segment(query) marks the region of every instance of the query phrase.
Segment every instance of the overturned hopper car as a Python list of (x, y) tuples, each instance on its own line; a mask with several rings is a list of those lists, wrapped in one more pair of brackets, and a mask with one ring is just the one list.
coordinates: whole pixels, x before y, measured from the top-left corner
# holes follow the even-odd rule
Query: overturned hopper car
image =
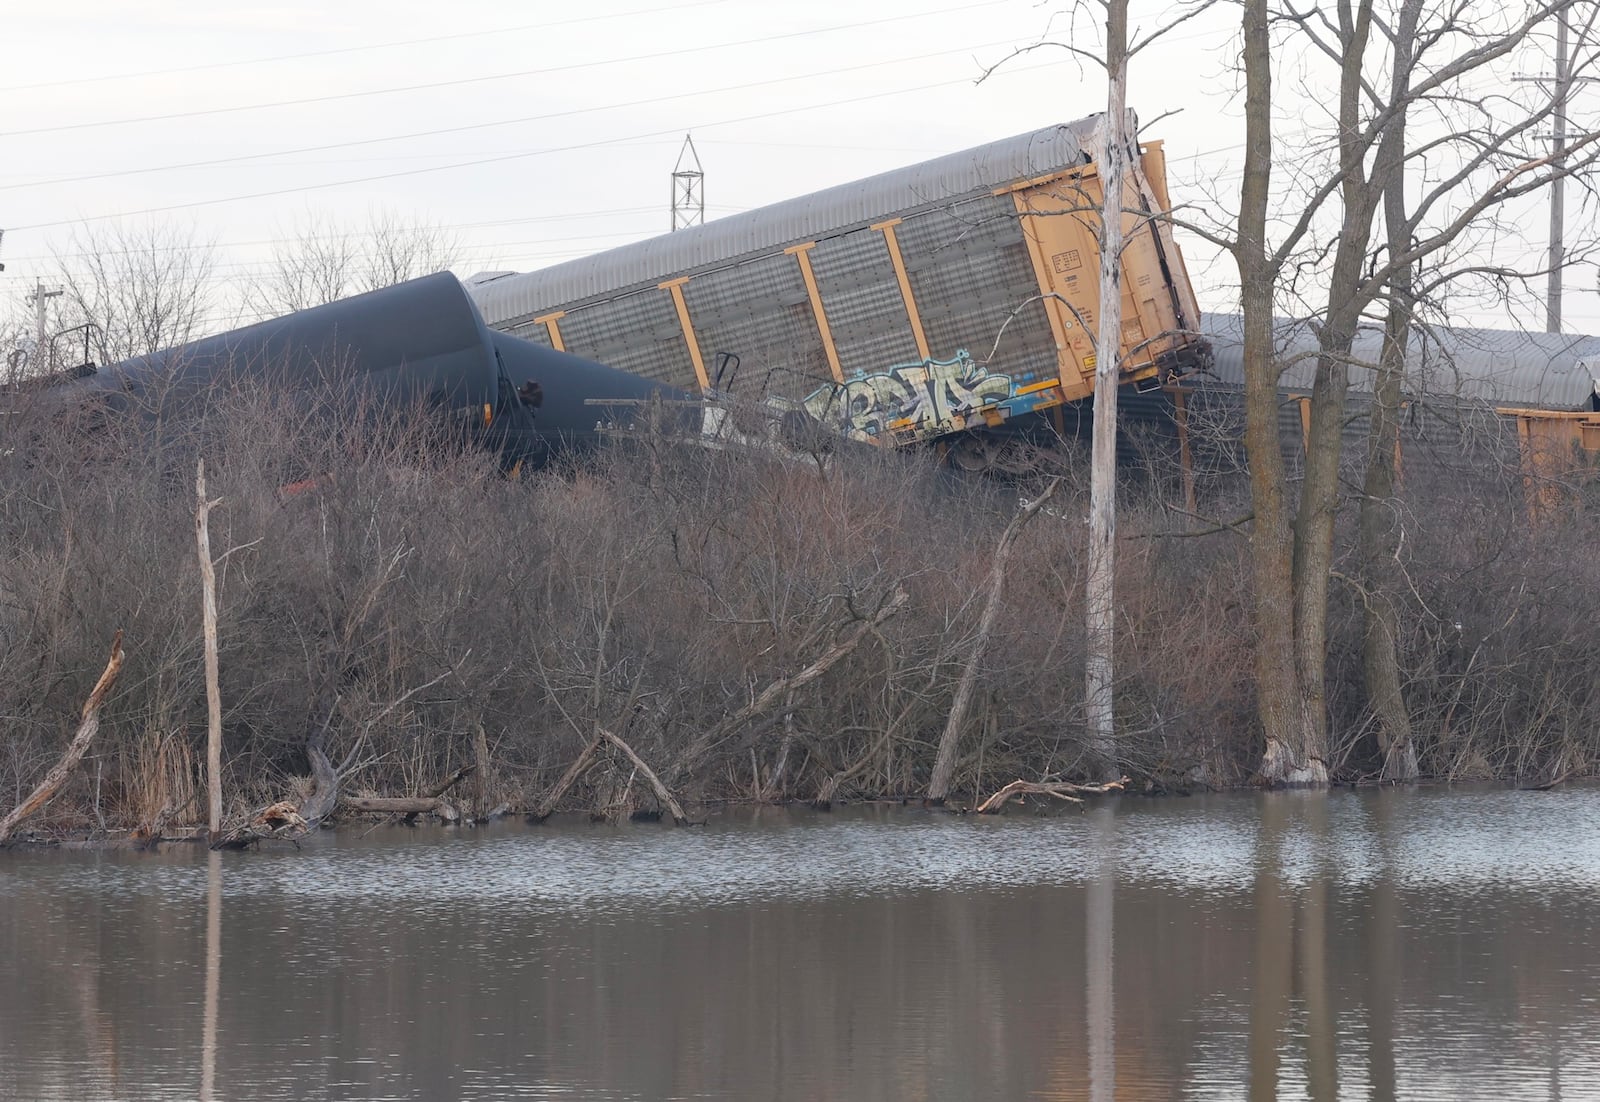
[[(1092, 394), (1096, 361), (1100, 116), (1043, 129), (535, 272), (477, 277), (468, 286), (490, 326), (675, 387), (732, 396), (805, 411), (849, 438), (896, 443), (964, 440), (1041, 425), (1041, 416)], [(1122, 380), (1152, 386), (1210, 363), (1195, 297), (1165, 214), (1169, 208), (1160, 142), (1138, 146), (1124, 195)]]

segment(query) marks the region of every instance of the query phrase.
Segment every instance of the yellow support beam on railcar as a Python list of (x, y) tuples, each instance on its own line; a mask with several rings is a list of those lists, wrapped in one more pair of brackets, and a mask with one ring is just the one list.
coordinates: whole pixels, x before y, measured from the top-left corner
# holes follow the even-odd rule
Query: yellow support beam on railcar
[(796, 257), (817, 323), (820, 337), (835, 383), (843, 383), (844, 379), (841, 363), (825, 313), (818, 286), (808, 255), (809, 251), (817, 245), (814, 241), (785, 248), (785, 253)]
[(873, 225), (869, 228), (883, 234), (890, 258), (897, 280), (913, 335), (919, 354), (924, 361), (931, 359), (930, 347), (927, 340), (909, 281), (908, 274), (894, 228), (904, 220), (897, 217)]
[(679, 277), (658, 284), (659, 289), (667, 290), (671, 294), (693, 367), (702, 392), (710, 389), (709, 379), (687, 307), (682, 288), (689, 281), (689, 277)]
[(554, 349), (560, 351), (566, 351), (565, 343), (559, 328), (558, 320), (566, 316), (566, 311), (558, 311), (553, 313), (540, 316), (534, 319), (535, 324), (544, 324)]

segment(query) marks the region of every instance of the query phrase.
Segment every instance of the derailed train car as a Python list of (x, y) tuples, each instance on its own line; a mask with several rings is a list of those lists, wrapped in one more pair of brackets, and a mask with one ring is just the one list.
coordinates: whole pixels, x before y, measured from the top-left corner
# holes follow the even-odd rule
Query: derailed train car
[[(664, 399), (680, 431), (718, 447), (739, 440), (812, 450), (819, 439), (950, 444), (964, 467), (984, 468), (996, 437), (1066, 425), (1061, 410), (1093, 393), (1098, 295), (1098, 117), (1019, 136), (542, 271), (485, 281), (468, 292), (447, 272), (322, 306), (100, 370), (52, 388), (52, 400), (82, 400), (128, 410), (200, 400), (221, 375), (237, 371), (302, 390), (351, 379), (381, 399), (374, 408), (422, 402), (513, 462), (540, 463), (558, 448), (589, 446), (639, 405)], [(1192, 290), (1164, 213), (1169, 209), (1159, 142), (1140, 147), (1124, 193), (1122, 380), (1152, 386), (1210, 363)], [(751, 433), (726, 415), (735, 404), (753, 401), (770, 414), (769, 431)]]
[[(474, 441), (499, 452), (508, 464), (541, 464), (556, 450), (589, 448), (599, 441), (610, 407), (625, 410), (642, 402), (664, 400), (680, 411), (687, 393), (488, 328), (455, 275), (440, 273), (302, 311), (100, 369), (78, 369), (69, 380), (25, 388), (57, 409), (91, 405), (109, 412), (166, 417), (202, 412), (210, 390), (234, 375), (300, 393), (322, 392), (378, 412), (417, 407)], [(684, 412), (684, 432), (698, 432), (698, 420)]]
[[(468, 286), (490, 326), (683, 390), (725, 394), (811, 415), (848, 438), (894, 443), (939, 442), (980, 448), (984, 437), (1038, 426), (1093, 392), (1099, 295), (1097, 229), (1102, 193), (1096, 169), (1102, 129), (1099, 116), (1039, 130), (535, 272), (479, 277)], [(1160, 142), (1138, 146), (1124, 193), (1122, 380), (1151, 387), (1210, 363), (1194, 293), (1164, 213), (1170, 209)]]

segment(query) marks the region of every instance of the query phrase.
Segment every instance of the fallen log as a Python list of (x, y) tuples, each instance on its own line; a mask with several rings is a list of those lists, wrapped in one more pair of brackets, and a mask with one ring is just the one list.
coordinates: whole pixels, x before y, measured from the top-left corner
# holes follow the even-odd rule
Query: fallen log
[(440, 797), (450, 789), (475, 772), (477, 766), (473, 764), (468, 764), (460, 767), (448, 778), (423, 793), (423, 797)]
[(1062, 482), (1061, 476), (1051, 480), (1038, 497), (1024, 505), (1007, 525), (994, 552), (987, 584), (987, 594), (975, 639), (959, 680), (932, 767), (927, 798), (932, 804), (943, 804), (955, 772), (962, 727), (976, 687), (979, 670), (986, 655), (998, 615), (1007, 574), (1006, 565), (1014, 543), (1023, 529), (1053, 495)]
[(352, 811), (383, 814), (411, 815), (437, 813), (447, 802), (439, 797), (366, 797), (342, 796), (340, 802), (341, 807)]
[(82, 709), (80, 723), (66, 751), (31, 794), (0, 821), (0, 845), (4, 845), (21, 822), (38, 811), (50, 801), (80, 762), (98, 731), (100, 708), (118, 676), (123, 665), (122, 632), (119, 628), (115, 634), (108, 663), (93, 688)]
[(555, 786), (530, 817), (533, 822), (543, 822), (549, 818), (567, 792), (589, 766), (603, 742), (602, 737), (595, 737), (584, 749), (568, 768)]
[(1082, 803), (1082, 795), (1101, 795), (1122, 791), (1130, 780), (1125, 776), (1118, 781), (1095, 785), (1077, 785), (1064, 782), (1031, 782), (1018, 779), (1008, 784), (995, 793), (975, 809), (980, 814), (996, 814), (1013, 798), (1020, 795), (1042, 795), (1069, 802)]
[(623, 739), (609, 731), (600, 728), (599, 737), (608, 741), (622, 751), (638, 772), (642, 774), (650, 785), (660, 803), (668, 809), (672, 816), (676, 825), (685, 825), (690, 821), (682, 808), (654, 771), (650, 767)]

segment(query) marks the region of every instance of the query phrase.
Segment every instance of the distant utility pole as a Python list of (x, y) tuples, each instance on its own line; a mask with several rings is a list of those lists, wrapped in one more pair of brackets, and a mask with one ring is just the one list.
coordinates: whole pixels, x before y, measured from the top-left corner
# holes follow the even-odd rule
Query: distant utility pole
[(1564, 265), (1564, 196), (1563, 153), (1566, 142), (1566, 110), (1571, 82), (1568, 54), (1568, 20), (1564, 9), (1558, 16), (1555, 67), (1555, 90), (1556, 102), (1551, 139), (1556, 173), (1551, 183), (1550, 204), (1549, 266), (1547, 293), (1547, 332), (1558, 333), (1561, 327), (1562, 269)]
[(687, 134), (672, 176), (671, 215), (671, 231), (704, 223), (705, 205), (703, 186), (704, 173), (691, 137)]
[(36, 281), (36, 288), (28, 300), (33, 304), (35, 312), (36, 340), (36, 355), (44, 356), (48, 347), (47, 338), (47, 302), (49, 298), (58, 297), (65, 293), (61, 287), (46, 289), (41, 279)]
[(1573, 84), (1593, 82), (1594, 77), (1574, 78), (1571, 71), (1569, 53), (1569, 27), (1566, 9), (1562, 9), (1557, 17), (1555, 69), (1554, 76), (1514, 76), (1515, 81), (1545, 83), (1553, 80), (1555, 100), (1551, 135), (1554, 174), (1550, 189), (1550, 227), (1548, 253), (1547, 312), (1547, 332), (1560, 332), (1564, 262), (1564, 166), (1567, 137), (1567, 107)]

